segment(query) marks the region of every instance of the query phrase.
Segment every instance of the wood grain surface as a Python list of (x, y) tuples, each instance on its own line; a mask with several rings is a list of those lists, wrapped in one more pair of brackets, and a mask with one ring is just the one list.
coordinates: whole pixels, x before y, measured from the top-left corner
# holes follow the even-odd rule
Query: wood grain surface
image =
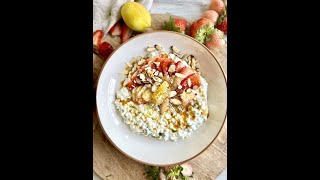
[[(133, 160), (123, 154), (114, 147), (106, 138), (97, 120), (95, 106), (93, 112), (93, 169), (98, 176), (102, 179), (123, 180), (142, 180), (147, 178), (144, 175), (144, 165)], [(216, 179), (225, 168), (227, 164), (227, 120), (221, 130), (221, 131), (216, 139), (210, 147), (201, 154), (188, 162), (193, 167), (194, 175), (194, 180), (201, 180)], [(221, 64), (226, 74), (227, 72), (227, 44), (221, 48), (211, 50), (214, 55)], [(162, 29), (163, 21), (169, 19), (169, 14), (152, 14), (152, 27), (149, 31), (160, 29)], [(94, 80), (96, 80), (104, 61), (94, 54), (93, 56), (94, 72)], [(189, 19), (188, 25), (190, 25), (190, 21)]]

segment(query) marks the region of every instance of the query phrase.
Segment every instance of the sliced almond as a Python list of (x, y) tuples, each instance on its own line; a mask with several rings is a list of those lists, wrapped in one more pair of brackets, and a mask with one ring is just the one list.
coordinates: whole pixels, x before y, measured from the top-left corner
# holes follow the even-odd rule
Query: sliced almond
[(146, 91), (147, 87), (146, 85), (144, 86), (139, 90), (137, 94), (137, 98), (141, 98), (142, 94)]
[(172, 60), (175, 60), (176, 55), (175, 57), (175, 55), (170, 53), (169, 56)]
[(156, 76), (160, 75), (159, 74), (159, 71), (155, 71), (154, 74)]
[(188, 77), (187, 83), (190, 88), (192, 84), (191, 83), (190, 77), (189, 79)]
[(177, 93), (176, 91), (171, 91), (169, 94), (169, 96), (170, 98), (175, 96)]
[(157, 82), (162, 82), (162, 79), (158, 77), (153, 77), (153, 80)]
[(194, 58), (192, 58), (191, 63), (191, 68), (195, 69), (195, 65), (196, 61)]
[(151, 87), (151, 91), (154, 92), (156, 91), (158, 87), (157, 84), (155, 84)]
[(145, 80), (145, 75), (143, 74), (139, 74), (139, 78), (143, 81)]
[(160, 112), (162, 115), (165, 111), (166, 113), (167, 108), (168, 109), (169, 104), (169, 100), (167, 97), (163, 102), (160, 107)]
[(169, 66), (168, 72), (175, 72), (175, 67), (177, 67), (173, 64)]
[(156, 44), (155, 47), (157, 50), (162, 51), (163, 49), (161, 45)]
[(185, 54), (181, 57), (181, 61), (182, 60), (186, 59), (189, 55), (190, 54)]
[(126, 86), (130, 81), (130, 79), (128, 78), (126, 78), (123, 83), (123, 86)]
[(140, 59), (142, 60), (138, 61), (138, 65), (141, 65), (145, 63), (147, 61), (144, 59)]
[(180, 51), (177, 47), (173, 46), (171, 46), (172, 51), (176, 53), (179, 53)]
[(178, 89), (182, 89), (182, 86), (180, 85), (178, 85)]
[(161, 65), (160, 64), (160, 62), (152, 62), (157, 66)]
[(156, 69), (152, 69), (152, 73), (155, 73), (156, 71)]
[(197, 85), (194, 85), (193, 88), (195, 90), (199, 88)]
[(163, 77), (163, 73), (161, 72), (159, 72), (159, 77), (162, 78)]
[(175, 73), (175, 77), (176, 76), (180, 78), (184, 78), (186, 76), (180, 73)]
[(156, 48), (152, 47), (150, 47), (146, 49), (148, 50), (146, 51), (151, 52), (156, 51)]
[(127, 62), (126, 65), (130, 68), (134, 67), (132, 65), (132, 64)]
[(146, 90), (142, 95), (143, 100), (144, 100), (148, 102), (151, 100), (152, 93), (150, 89)]
[(170, 99), (170, 102), (175, 105), (181, 105), (181, 101), (177, 99)]
[(189, 88), (185, 91), (188, 93), (192, 92), (191, 91), (191, 89)]
[(180, 85), (181, 81), (181, 78), (180, 78), (176, 76), (173, 78), (173, 82), (172, 87), (174, 90), (178, 88), (177, 87)]

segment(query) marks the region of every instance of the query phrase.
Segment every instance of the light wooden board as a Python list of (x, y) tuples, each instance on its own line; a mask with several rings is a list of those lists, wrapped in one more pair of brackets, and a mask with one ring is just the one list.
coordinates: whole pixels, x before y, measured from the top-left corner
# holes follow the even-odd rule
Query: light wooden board
[[(144, 175), (144, 165), (133, 160), (123, 154), (119, 151), (108, 141), (99, 125), (96, 115), (95, 109), (94, 107), (93, 118), (93, 169), (101, 179), (126, 180), (147, 179)], [(223, 127), (217, 138), (210, 147), (201, 154), (188, 162), (193, 167), (194, 175), (194, 180), (201, 180), (216, 179), (219, 174), (224, 170), (227, 164), (227, 121)], [(221, 48), (212, 50), (212, 52), (227, 74), (227, 44)], [(169, 14), (152, 14), (152, 29), (156, 30), (158, 29), (162, 29), (163, 21), (169, 19)], [(94, 54), (93, 56), (94, 70), (94, 81), (95, 81), (104, 61)], [(190, 25), (190, 21), (189, 19), (188, 25)]]

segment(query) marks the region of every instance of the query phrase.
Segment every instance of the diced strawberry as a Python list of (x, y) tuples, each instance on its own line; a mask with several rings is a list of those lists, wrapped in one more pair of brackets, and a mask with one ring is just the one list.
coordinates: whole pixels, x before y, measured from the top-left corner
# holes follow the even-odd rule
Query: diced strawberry
[(131, 81), (127, 84), (127, 88), (130, 90), (132, 90), (135, 86), (136, 88), (136, 84), (132, 81)]
[(127, 41), (131, 36), (133, 32), (123, 21), (121, 24), (121, 32), (122, 30), (121, 39), (121, 43), (123, 43)]
[(201, 81), (200, 76), (198, 73), (194, 73), (190, 75), (183, 80), (181, 82), (181, 86), (183, 87), (182, 89), (184, 90), (188, 88), (189, 88), (188, 81), (189, 78), (191, 82), (191, 88), (196, 85), (197, 86), (199, 87), (201, 85)]
[(99, 48), (99, 52), (100, 56), (102, 56), (104, 59), (105, 61), (113, 51), (114, 50), (112, 46), (107, 42), (103, 42), (100, 46)]
[(182, 61), (178, 61), (175, 65), (176, 67), (176, 71), (179, 72), (180, 70), (186, 66)]
[[(187, 77), (195, 72), (190, 68), (186, 66), (187, 67), (183, 67), (180, 71), (177, 71), (182, 74), (186, 77)], [(183, 81), (185, 78), (182, 78)]]
[(117, 22), (113, 27), (115, 28), (111, 28), (110, 31), (109, 31), (112, 36), (118, 36), (122, 34), (122, 32), (120, 22)]
[(165, 59), (161, 62), (160, 67), (160, 68), (163, 74), (166, 75), (168, 74), (168, 69), (171, 64), (175, 62), (174, 61), (170, 59)]
[(160, 54), (159, 57), (162, 58), (168, 58), (168, 55), (166, 54)]
[(101, 44), (101, 40), (103, 36), (103, 32), (100, 30), (98, 30), (94, 32), (93, 35), (93, 44), (97, 46), (99, 48)]

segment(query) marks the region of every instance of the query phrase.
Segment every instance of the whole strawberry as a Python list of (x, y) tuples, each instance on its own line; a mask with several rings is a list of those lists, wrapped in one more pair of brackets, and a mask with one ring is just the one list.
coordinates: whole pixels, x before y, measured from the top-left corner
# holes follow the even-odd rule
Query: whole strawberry
[(224, 34), (227, 34), (227, 7), (225, 7), (224, 12), (219, 18), (216, 25), (216, 28), (224, 32)]
[(105, 61), (113, 51), (114, 50), (112, 46), (107, 42), (103, 42), (103, 44), (102, 42), (99, 48), (99, 52), (100, 56), (102, 56)]
[(210, 49), (218, 48), (225, 44), (224, 36), (223, 32), (217, 29), (216, 28), (213, 34), (209, 36), (208, 41), (206, 41), (205, 45)]
[(185, 32), (186, 27), (187, 25), (187, 21), (184, 19), (179, 18), (175, 18), (175, 19), (170, 16), (170, 17), (169, 21), (164, 21), (164, 28), (165, 30), (179, 32), (184, 34)]
[(210, 5), (209, 8), (210, 9), (215, 11), (219, 13), (219, 14), (223, 14), (223, 13), (225, 6), (224, 2), (221, 0), (212, 0)]
[(216, 26), (216, 28), (224, 32), (224, 34), (227, 34), (227, 17), (223, 17), (225, 18), (221, 18), (220, 22), (218, 19), (218, 22)]
[(192, 23), (192, 25), (190, 27), (190, 35), (201, 43), (205, 43), (206, 39), (214, 32), (214, 26), (211, 20), (210, 20), (206, 18), (202, 18)]

